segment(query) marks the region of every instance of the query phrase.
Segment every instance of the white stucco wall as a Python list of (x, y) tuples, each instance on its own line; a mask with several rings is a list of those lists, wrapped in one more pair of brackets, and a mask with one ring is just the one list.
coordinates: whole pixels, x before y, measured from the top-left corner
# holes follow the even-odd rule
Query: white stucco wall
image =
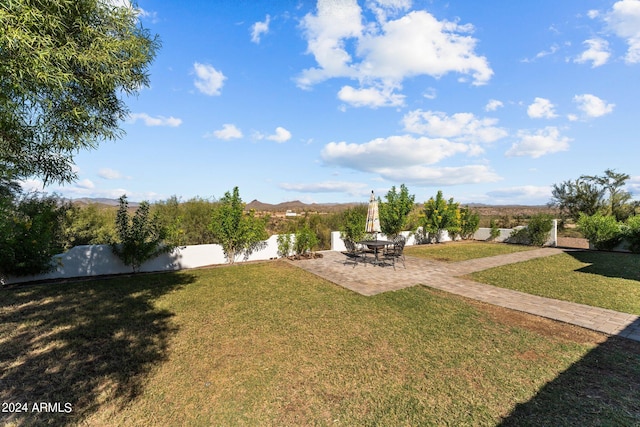
[[(125, 266), (120, 259), (113, 254), (110, 245), (86, 245), (74, 247), (65, 253), (53, 256), (53, 263), (57, 266), (52, 272), (40, 275), (7, 278), (6, 283), (8, 284), (39, 280), (85, 277), (114, 274), (132, 273), (131, 267)], [(168, 271), (200, 267), (217, 264), (223, 264), (227, 263), (222, 247), (216, 244), (185, 246), (146, 262), (140, 268), (140, 272)], [(251, 254), (247, 261), (266, 260), (277, 257), (277, 234), (265, 241), (265, 247)], [(236, 262), (244, 261), (243, 256), (236, 257)]]

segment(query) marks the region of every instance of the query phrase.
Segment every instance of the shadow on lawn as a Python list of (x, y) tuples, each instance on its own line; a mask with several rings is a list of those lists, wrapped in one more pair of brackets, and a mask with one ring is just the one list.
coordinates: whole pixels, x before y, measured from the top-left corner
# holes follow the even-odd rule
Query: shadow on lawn
[(615, 252), (587, 251), (567, 251), (567, 253), (580, 262), (590, 264), (577, 270), (577, 271), (587, 273), (600, 275), (608, 277), (640, 281), (640, 254), (636, 254)]
[[(154, 301), (163, 295), (194, 281), (193, 275), (181, 273), (164, 273), (132, 276), (72, 283), (45, 284), (17, 287), (0, 291), (0, 402), (27, 403), (26, 413), (0, 413), (0, 422), (18, 426), (45, 423), (54, 425), (77, 424), (105, 404), (124, 405), (140, 393), (145, 375), (154, 365), (166, 359), (166, 350), (169, 338), (177, 329), (171, 322), (172, 312), (154, 307)], [(49, 402), (48, 413), (34, 411), (33, 403)]]
[(518, 405), (500, 425), (505, 426), (636, 426), (640, 425), (640, 343), (619, 337), (612, 337), (595, 348), (552, 381), (548, 383), (529, 401)]

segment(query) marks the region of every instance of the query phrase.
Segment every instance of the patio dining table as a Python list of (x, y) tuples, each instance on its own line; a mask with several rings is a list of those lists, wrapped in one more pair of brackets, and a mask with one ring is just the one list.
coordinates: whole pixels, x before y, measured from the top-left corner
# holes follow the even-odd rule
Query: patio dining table
[(366, 246), (374, 251), (375, 263), (379, 265), (379, 260), (378, 255), (380, 249), (393, 244), (393, 241), (383, 240), (363, 240), (356, 243)]

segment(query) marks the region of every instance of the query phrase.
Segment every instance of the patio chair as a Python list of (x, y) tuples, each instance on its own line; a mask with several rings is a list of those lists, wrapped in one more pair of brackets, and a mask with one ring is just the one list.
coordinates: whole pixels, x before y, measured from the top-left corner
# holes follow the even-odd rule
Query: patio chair
[(404, 237), (400, 235), (393, 239), (393, 245), (385, 250), (383, 254), (383, 260), (390, 260), (395, 271), (395, 266), (396, 260), (401, 261), (405, 269), (406, 269), (404, 250), (404, 248), (406, 241)]
[(346, 257), (344, 264), (346, 264), (350, 259), (354, 264), (354, 269), (358, 262), (362, 262), (366, 265), (366, 252), (362, 250), (357, 247), (356, 243), (351, 240), (344, 240), (345, 246), (347, 250), (342, 252)]

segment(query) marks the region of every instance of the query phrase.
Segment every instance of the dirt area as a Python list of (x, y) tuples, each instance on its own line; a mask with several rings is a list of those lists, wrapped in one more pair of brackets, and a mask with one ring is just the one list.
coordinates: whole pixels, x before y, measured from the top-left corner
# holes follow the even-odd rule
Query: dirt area
[(558, 247), (568, 248), (583, 249), (589, 249), (589, 243), (587, 239), (581, 238), (562, 237), (558, 237), (557, 242)]

